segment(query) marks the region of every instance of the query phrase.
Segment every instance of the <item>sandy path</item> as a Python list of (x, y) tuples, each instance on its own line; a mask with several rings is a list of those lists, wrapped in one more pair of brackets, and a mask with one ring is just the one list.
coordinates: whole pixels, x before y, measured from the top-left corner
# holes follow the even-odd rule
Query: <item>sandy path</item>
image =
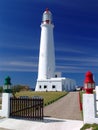
[(54, 117), (64, 119), (80, 120), (82, 120), (82, 117), (79, 106), (79, 97), (78, 92), (70, 92), (68, 95), (62, 98), (54, 103), (49, 105), (44, 108), (44, 116)]

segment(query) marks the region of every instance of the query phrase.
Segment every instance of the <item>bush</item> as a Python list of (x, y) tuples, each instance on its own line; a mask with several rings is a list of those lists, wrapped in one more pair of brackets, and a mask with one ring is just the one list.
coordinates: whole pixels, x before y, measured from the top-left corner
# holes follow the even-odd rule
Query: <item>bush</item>
[(22, 91), (26, 91), (29, 90), (29, 86), (21, 85), (16, 85), (12, 87), (12, 90), (14, 93)]
[(98, 124), (86, 124), (79, 130), (85, 130), (92, 127), (92, 130), (98, 130)]

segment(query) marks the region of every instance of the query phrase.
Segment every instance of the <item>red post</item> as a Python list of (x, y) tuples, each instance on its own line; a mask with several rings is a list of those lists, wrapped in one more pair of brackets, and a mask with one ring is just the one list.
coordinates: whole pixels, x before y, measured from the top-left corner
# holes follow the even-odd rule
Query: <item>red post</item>
[(82, 104), (80, 92), (79, 93), (79, 99), (80, 111), (82, 111)]

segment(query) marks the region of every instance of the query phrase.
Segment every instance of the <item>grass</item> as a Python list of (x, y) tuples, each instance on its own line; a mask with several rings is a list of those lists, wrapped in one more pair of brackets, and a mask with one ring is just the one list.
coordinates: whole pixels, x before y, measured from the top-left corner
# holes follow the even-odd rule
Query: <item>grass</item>
[(68, 92), (38, 92), (26, 91), (22, 91), (15, 94), (16, 97), (25, 96), (31, 97), (35, 96), (39, 96), (44, 98), (44, 106), (46, 106), (52, 103), (66, 95), (67, 95)]
[(98, 130), (98, 124), (86, 124), (79, 130), (85, 130), (89, 128), (92, 128), (92, 130)]

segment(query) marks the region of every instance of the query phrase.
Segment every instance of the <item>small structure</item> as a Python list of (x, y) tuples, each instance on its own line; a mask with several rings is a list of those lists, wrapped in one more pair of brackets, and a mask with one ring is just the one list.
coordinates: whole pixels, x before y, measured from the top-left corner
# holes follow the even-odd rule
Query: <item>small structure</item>
[(0, 116), (7, 117), (9, 117), (10, 107), (10, 97), (12, 97), (11, 91), (12, 93), (11, 88), (11, 78), (8, 76), (7, 76), (4, 81), (3, 91), (2, 98), (2, 109), (0, 111)]
[(88, 73), (87, 71), (85, 75), (84, 86), (84, 90), (85, 90), (87, 94), (92, 94), (93, 92), (94, 87), (95, 89), (95, 83), (93, 79), (93, 75), (92, 72), (88, 71)]
[(86, 74), (86, 76), (84, 82), (84, 88), (86, 92), (87, 93), (83, 94), (83, 117), (84, 123), (89, 123), (90, 124), (97, 123), (98, 125), (98, 88), (97, 86), (95, 90), (96, 94), (92, 92), (94, 91), (93, 90), (95, 87), (95, 83), (93, 79), (93, 75), (92, 72), (88, 71)]

